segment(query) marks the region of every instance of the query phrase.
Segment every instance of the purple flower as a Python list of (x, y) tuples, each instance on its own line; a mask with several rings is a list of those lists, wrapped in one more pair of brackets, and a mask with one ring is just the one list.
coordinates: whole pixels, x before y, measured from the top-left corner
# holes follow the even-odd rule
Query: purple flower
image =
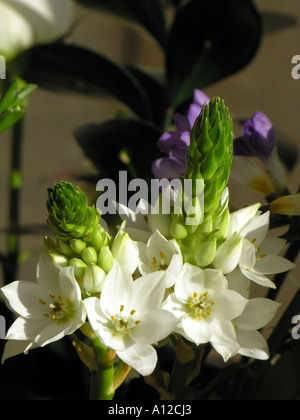
[(162, 135), (158, 142), (158, 146), (161, 151), (165, 153), (169, 157), (162, 158), (155, 161), (152, 166), (153, 175), (158, 179), (166, 178), (169, 179), (179, 178), (185, 175), (186, 167), (186, 156), (188, 148), (190, 144), (190, 136), (192, 128), (197, 118), (200, 114), (205, 103), (209, 103), (210, 99), (205, 94), (199, 90), (194, 90), (194, 96), (193, 103), (190, 105), (187, 116), (176, 113), (173, 117), (177, 130), (172, 132), (167, 132)]
[(272, 154), (276, 146), (277, 138), (271, 122), (267, 116), (261, 112), (257, 112), (251, 119), (246, 122), (243, 128), (243, 134), (241, 137), (234, 139), (234, 154), (238, 156), (243, 156), (250, 157), (254, 156), (264, 158), (269, 158)]

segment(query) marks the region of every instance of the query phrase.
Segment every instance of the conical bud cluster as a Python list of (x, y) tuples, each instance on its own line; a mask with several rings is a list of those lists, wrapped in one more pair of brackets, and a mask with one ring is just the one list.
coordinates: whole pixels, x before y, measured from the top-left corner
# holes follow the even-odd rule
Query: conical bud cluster
[[(204, 202), (203, 209), (198, 208), (199, 219), (201, 215), (201, 223), (190, 226), (185, 226), (183, 217), (175, 219), (173, 216), (172, 233), (180, 243), (185, 261), (204, 267), (209, 266), (215, 258), (218, 245), (225, 239), (228, 233), (230, 221), (230, 215), (228, 207), (227, 187), (233, 158), (233, 123), (224, 101), (219, 98), (213, 98), (209, 105), (204, 106), (192, 129), (190, 145), (187, 154), (187, 168), (185, 178), (192, 180), (195, 186), (198, 179), (204, 181)], [(193, 205), (198, 202), (197, 189), (193, 185)]]
[(224, 101), (219, 98), (213, 98), (209, 105), (205, 106), (196, 121), (192, 129), (190, 145), (187, 155), (187, 164), (186, 179), (203, 179), (205, 187), (204, 196), (204, 200), (205, 206), (204, 211), (205, 215), (214, 213), (220, 205), (222, 195), (228, 183), (233, 157), (233, 123), (228, 109), (225, 105)]

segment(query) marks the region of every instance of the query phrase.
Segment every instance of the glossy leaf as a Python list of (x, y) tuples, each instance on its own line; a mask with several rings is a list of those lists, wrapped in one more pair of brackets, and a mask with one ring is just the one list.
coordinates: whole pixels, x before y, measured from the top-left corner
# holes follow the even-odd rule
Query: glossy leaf
[(56, 91), (73, 92), (91, 96), (100, 96), (107, 95), (113, 97), (126, 105), (139, 116), (146, 119), (151, 117), (149, 105), (147, 97), (140, 84), (130, 71), (120, 66), (104, 56), (75, 45), (66, 45), (58, 43), (34, 48), (28, 54), (24, 78), (28, 81), (36, 83), (42, 87)]
[(172, 103), (175, 108), (192, 98), (194, 89), (201, 89), (226, 77), (244, 68), (254, 56), (260, 44), (262, 32), (261, 19), (251, 0), (230, 0), (226, 1), (212, 0), (204, 2), (197, 0), (191, 0), (185, 7), (179, 8), (174, 24), (171, 30), (167, 51), (167, 71)]
[[(75, 138), (86, 154), (98, 169), (101, 175), (117, 181), (119, 180), (119, 171), (125, 170), (129, 172), (132, 178), (138, 177), (143, 179), (147, 179), (151, 178), (151, 167), (153, 160), (159, 157), (159, 151), (156, 145), (158, 139), (162, 133), (157, 127), (143, 121), (124, 119), (109, 120), (103, 124), (91, 124), (78, 129), (75, 133)], [(123, 151), (123, 159), (121, 153)]]
[(163, 11), (162, 0), (76, 0), (85, 6), (107, 12), (140, 25), (145, 29), (158, 41), (161, 46), (164, 46), (165, 42), (165, 20)]
[(11, 127), (25, 115), (26, 111), (26, 100), (29, 96), (38, 86), (32, 84), (28, 85), (22, 80), (16, 79), (9, 88), (2, 98), (0, 102), (0, 133)]

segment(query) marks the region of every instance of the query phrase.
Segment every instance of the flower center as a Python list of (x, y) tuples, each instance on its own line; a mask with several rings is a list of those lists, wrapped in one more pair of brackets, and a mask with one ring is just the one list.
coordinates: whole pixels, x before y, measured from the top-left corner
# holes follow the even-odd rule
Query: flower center
[(46, 312), (42, 315), (46, 318), (52, 319), (52, 320), (56, 321), (60, 321), (69, 316), (69, 310), (68, 305), (66, 301), (63, 297), (60, 296), (56, 297), (55, 295), (49, 294), (50, 301), (46, 302), (42, 299), (38, 302), (43, 306), (45, 306)]
[(159, 254), (159, 259), (158, 261), (156, 257), (153, 257), (152, 264), (153, 268), (157, 271), (166, 271), (168, 268), (170, 264), (170, 262), (167, 262), (165, 254), (161, 251)]
[(124, 333), (130, 333), (132, 329), (141, 323), (141, 321), (136, 319), (135, 314), (136, 314), (136, 310), (134, 310), (134, 309), (130, 311), (129, 316), (124, 316), (123, 314), (125, 309), (124, 305), (121, 305), (119, 314), (114, 315), (116, 316), (111, 316), (111, 320), (112, 320), (117, 331), (117, 332)]
[(200, 295), (196, 292), (194, 292), (192, 297), (189, 299), (188, 303), (191, 309), (191, 311), (194, 317), (201, 319), (202, 318), (206, 319), (212, 315), (212, 311), (214, 304), (215, 306), (215, 301), (209, 299), (209, 295), (207, 291), (206, 293)]
[[(256, 258), (256, 260), (262, 259), (267, 257), (267, 254), (264, 253), (260, 255), (258, 255), (260, 252), (260, 248), (258, 247), (259, 248), (255, 248)], [(253, 244), (255, 244), (256, 240), (256, 238), (253, 238), (250, 242)]]

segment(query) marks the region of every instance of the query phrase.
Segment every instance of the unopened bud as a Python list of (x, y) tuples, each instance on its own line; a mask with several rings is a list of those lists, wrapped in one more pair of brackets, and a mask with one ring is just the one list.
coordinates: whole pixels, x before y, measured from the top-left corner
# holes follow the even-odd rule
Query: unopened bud
[(80, 255), (86, 247), (86, 242), (80, 239), (72, 239), (68, 242), (70, 243), (70, 247), (73, 252), (74, 253)]
[(71, 257), (73, 253), (72, 249), (71, 248), (67, 242), (62, 240), (58, 240), (58, 247), (60, 252), (61, 250), (61, 253), (68, 257)]
[(96, 264), (98, 256), (96, 250), (92, 247), (86, 247), (83, 251), (81, 255), (81, 257), (86, 264)]
[(217, 248), (217, 242), (216, 238), (214, 239), (213, 239), (203, 243), (197, 250), (194, 257), (196, 262), (199, 267), (206, 267), (210, 265), (213, 261), (215, 257)]
[(87, 292), (92, 293), (98, 293), (102, 291), (103, 285), (106, 277), (106, 273), (98, 266), (94, 264), (91, 264), (86, 268), (85, 273), (83, 279), (83, 285)]
[(74, 258), (70, 260), (69, 265), (73, 267), (74, 267), (74, 274), (76, 279), (78, 280), (82, 280), (84, 276), (87, 266), (82, 260), (77, 258)]
[(129, 236), (130, 235), (126, 232), (121, 228), (116, 237), (112, 245), (111, 251), (114, 258), (116, 258), (121, 265), (125, 265), (133, 275), (137, 267), (138, 259), (138, 252), (136, 247), (134, 243)]
[(105, 246), (101, 248), (98, 258), (97, 262), (98, 266), (102, 268), (106, 274), (107, 273), (111, 270), (114, 260), (114, 256), (113, 256), (111, 251), (108, 246)]
[(242, 251), (243, 243), (242, 238), (239, 234), (235, 233), (218, 247), (215, 258), (213, 262), (213, 266), (217, 269), (221, 269), (224, 275), (231, 273), (236, 268), (239, 263)]

